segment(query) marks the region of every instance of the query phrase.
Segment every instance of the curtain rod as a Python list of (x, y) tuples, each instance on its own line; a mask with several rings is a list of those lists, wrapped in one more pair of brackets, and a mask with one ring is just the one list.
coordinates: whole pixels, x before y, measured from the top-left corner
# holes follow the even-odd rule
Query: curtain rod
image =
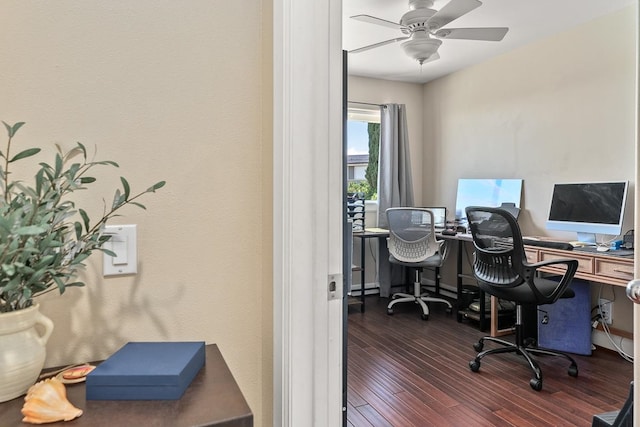
[(365, 102), (353, 101), (346, 101), (349, 103), (354, 104), (367, 105), (372, 106), (381, 107), (384, 105), (382, 104), (378, 104)]

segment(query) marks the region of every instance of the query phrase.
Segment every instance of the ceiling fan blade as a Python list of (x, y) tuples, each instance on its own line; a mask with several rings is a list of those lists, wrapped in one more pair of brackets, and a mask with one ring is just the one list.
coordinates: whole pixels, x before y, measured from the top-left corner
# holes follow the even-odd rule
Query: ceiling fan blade
[(509, 30), (507, 27), (495, 27), (493, 28), (461, 28), (443, 29), (436, 31), (433, 35), (438, 38), (445, 39), (464, 39), (471, 40), (494, 41), (501, 41)]
[(360, 21), (388, 27), (395, 29), (401, 29), (404, 27), (397, 23), (379, 18), (369, 15), (363, 14), (351, 16), (351, 18)]
[(430, 29), (438, 29), (442, 27), (482, 5), (481, 1), (475, 0), (452, 0), (444, 6), (428, 20), (428, 25)]
[(411, 37), (400, 37), (398, 38), (392, 39), (377, 43), (366, 46), (356, 49), (347, 52), (350, 53), (359, 53), (382, 46), (393, 43), (409, 39)]

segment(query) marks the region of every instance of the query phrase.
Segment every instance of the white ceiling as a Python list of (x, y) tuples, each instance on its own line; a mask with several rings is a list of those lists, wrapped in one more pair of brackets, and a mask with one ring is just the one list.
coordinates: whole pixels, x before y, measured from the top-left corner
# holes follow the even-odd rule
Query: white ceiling
[[(348, 54), (348, 74), (390, 80), (423, 83), (485, 60), (534, 41), (568, 29), (633, 4), (637, 0), (482, 0), (483, 4), (479, 7), (449, 24), (443, 28), (478, 27), (509, 27), (509, 31), (501, 42), (454, 40), (444, 40), (438, 51), (440, 59), (425, 64), (421, 67), (416, 61), (406, 56), (399, 43), (394, 43), (356, 54)], [(407, 0), (343, 0), (343, 49), (348, 51), (371, 44), (403, 36), (399, 30), (351, 19), (353, 15), (366, 14), (397, 23), (409, 8)], [(435, 0), (434, 9), (438, 10), (450, 0)]]

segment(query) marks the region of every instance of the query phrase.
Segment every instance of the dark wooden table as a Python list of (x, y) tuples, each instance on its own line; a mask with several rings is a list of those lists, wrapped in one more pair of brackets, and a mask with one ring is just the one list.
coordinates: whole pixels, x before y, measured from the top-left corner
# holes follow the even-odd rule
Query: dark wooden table
[[(216, 344), (206, 345), (206, 364), (197, 375), (180, 400), (132, 401), (85, 401), (85, 383), (66, 386), (68, 400), (75, 406), (83, 410), (83, 415), (73, 421), (44, 424), (48, 426), (84, 426), (99, 427), (103, 426), (116, 427), (136, 426), (179, 427), (208, 426), (233, 427), (253, 427), (253, 415), (219, 350)], [(0, 404), (0, 423), (1, 427), (34, 426), (22, 422), (21, 408), (24, 402), (24, 396)]]

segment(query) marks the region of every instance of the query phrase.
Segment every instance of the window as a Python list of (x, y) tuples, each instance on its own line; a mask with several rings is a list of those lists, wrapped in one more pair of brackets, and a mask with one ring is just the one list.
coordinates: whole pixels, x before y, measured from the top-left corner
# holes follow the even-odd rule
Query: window
[(349, 194), (357, 193), (366, 200), (377, 200), (378, 151), (380, 134), (380, 114), (379, 109), (348, 108), (347, 135), (347, 190)]

